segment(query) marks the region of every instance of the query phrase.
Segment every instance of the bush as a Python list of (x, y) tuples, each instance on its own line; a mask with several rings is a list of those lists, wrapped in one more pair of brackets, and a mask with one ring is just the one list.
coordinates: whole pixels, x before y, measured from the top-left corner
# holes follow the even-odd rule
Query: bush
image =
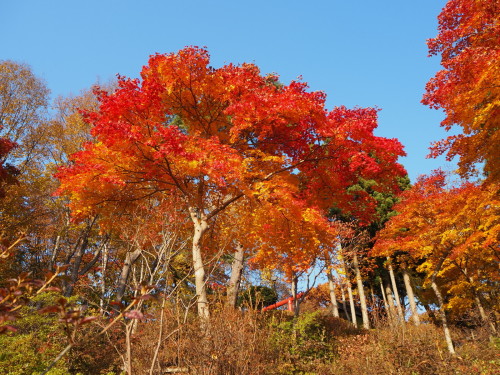
[[(34, 297), (29, 305), (21, 308), (18, 320), (16, 320), (15, 325), (18, 330), (17, 332), (0, 335), (0, 375), (15, 375), (34, 374), (42, 372), (64, 347), (66, 344), (66, 339), (57, 317), (46, 314), (38, 314), (38, 308), (47, 306), (53, 303), (58, 296), (54, 293), (44, 293)], [(68, 370), (65, 361), (60, 361), (50, 373), (51, 375), (62, 374), (67, 374)]]

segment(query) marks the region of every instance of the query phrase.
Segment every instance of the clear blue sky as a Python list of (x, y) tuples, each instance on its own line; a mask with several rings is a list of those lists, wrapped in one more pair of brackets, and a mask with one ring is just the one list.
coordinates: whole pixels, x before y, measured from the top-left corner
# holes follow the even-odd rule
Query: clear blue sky
[(444, 159), (432, 160), (425, 159), (430, 142), (443, 138), (446, 134), (439, 126), (443, 114), (420, 104), (425, 84), (439, 68), (439, 58), (427, 58), (426, 39), (436, 35), (437, 16), (445, 4), (444, 0), (403, 1), (399, 0), (332, 0), (310, 1), (280, 0), (227, 1), (113, 0), (0, 0), (0, 60), (11, 59), (29, 64), (37, 76), (45, 80), (53, 96), (77, 94), (97, 81), (106, 82), (118, 74), (136, 77), (150, 54), (176, 51), (188, 45), (207, 46), (211, 54), (213, 67), (229, 63), (254, 62), (264, 73), (277, 72), (285, 84), (301, 75), (313, 90), (323, 90), (328, 96), (328, 108), (338, 105), (355, 106), (375, 106), (381, 108), (378, 135), (399, 139), (405, 146), (408, 156), (402, 160), (412, 179), (437, 167), (452, 168)]

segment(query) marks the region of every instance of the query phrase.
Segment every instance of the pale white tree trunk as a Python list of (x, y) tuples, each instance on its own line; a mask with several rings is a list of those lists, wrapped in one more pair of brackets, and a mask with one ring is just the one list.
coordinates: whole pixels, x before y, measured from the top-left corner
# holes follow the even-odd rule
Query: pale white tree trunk
[(395, 307), (395, 303), (393, 293), (390, 285), (388, 283), (386, 284), (385, 285), (385, 292), (389, 309), (389, 313), (392, 325), (393, 324), (394, 324), (399, 320), (397, 311), (396, 311)]
[(330, 269), (327, 271), (327, 275), (329, 288), (330, 297), (332, 305), (332, 312), (334, 317), (339, 317), (339, 313), (337, 300), (336, 295), (336, 289), (335, 280), (331, 270)]
[(487, 324), (492, 332), (492, 333), (497, 334), (497, 331), (495, 326), (491, 321), (485, 311), (483, 305), (479, 296), (473, 287), (473, 293), (476, 304), (482, 320), (483, 320), (483, 322)]
[(387, 257), (387, 261), (390, 278), (394, 295), (395, 302), (397, 309), (398, 314), (401, 321), (405, 321), (405, 315), (403, 309), (401, 305), (401, 302), (395, 278), (395, 276), (392, 264), (390, 257)]
[(363, 324), (363, 328), (370, 329), (366, 299), (364, 288), (356, 252), (354, 252), (353, 259), (353, 264), (355, 271), (358, 291), (360, 302), (361, 307)]
[(72, 295), (75, 285), (78, 280), (78, 277), (83, 256), (88, 245), (88, 233), (85, 233), (83, 238), (79, 244), (74, 260), (71, 266), (70, 280), (66, 287), (64, 291), (64, 296), (69, 297)]
[(131, 343), (132, 327), (130, 324), (126, 324), (125, 326), (126, 340), (126, 351), (125, 370), (127, 374), (128, 375), (132, 375), (132, 358)]
[(345, 260), (343, 258), (342, 262), (344, 269), (344, 270), (346, 277), (346, 287), (347, 287), (350, 306), (351, 316), (351, 321), (353, 325), (357, 327), (357, 321), (353, 296), (351, 284), (349, 275)]
[[(390, 312), (390, 311), (388, 303), (384, 289), (384, 287), (383, 282), (381, 277), (380, 280), (380, 287), (383, 301), (386, 312)], [(390, 317), (391, 319), (393, 318), (391, 317)]]
[(166, 297), (164, 297), (162, 301), (161, 309), (159, 326), (159, 330), (157, 342), (154, 353), (153, 354), (153, 358), (151, 362), (151, 366), (149, 371), (149, 375), (153, 375), (154, 373), (154, 369), (157, 361), (158, 355), (163, 339), (163, 329), (164, 323), (165, 307)]
[(480, 295), (474, 286), (474, 280), (472, 276), (468, 273), (467, 269), (462, 268), (456, 261), (453, 262), (456, 266), (463, 274), (467, 280), (470, 286), (478, 311), (483, 322), (488, 325), (492, 333), (496, 335), (497, 333), (496, 327), (486, 313), (483, 306)]
[(142, 253), (142, 249), (137, 249), (132, 252), (127, 252), (125, 260), (118, 283), (116, 298), (117, 301), (121, 301), (124, 295), (131, 269), (134, 264)]
[(237, 298), (240, 286), (243, 267), (244, 250), (242, 245), (239, 243), (236, 244), (236, 249), (234, 253), (234, 258), (232, 264), (231, 271), (231, 275), (227, 289), (227, 299), (226, 303), (228, 307), (236, 308)]
[(446, 257), (442, 257), (437, 266), (431, 277), (431, 286), (438, 300), (439, 309), (439, 313), (444, 333), (445, 338), (449, 352), (454, 355), (456, 354), (448, 326), (446, 315), (444, 308), (444, 300), (442, 296), (441, 292), (436, 282), (436, 278), (443, 264)]
[(101, 282), (100, 285), (101, 292), (99, 306), (100, 304), (100, 310), (101, 314), (103, 314), (106, 306), (105, 305), (106, 282), (106, 276), (108, 261), (109, 254), (109, 250), (107, 244), (104, 246), (103, 253), (100, 275)]
[(341, 294), (342, 298), (342, 303), (345, 316), (347, 321), (351, 321), (349, 315), (346, 302), (346, 298), (344, 288), (342, 283), (340, 283)]
[(440, 290), (433, 277), (432, 283), (431, 281), (431, 286), (437, 297), (439, 305), (439, 312), (444, 333), (445, 338), (449, 352), (454, 355), (456, 354), (448, 326), (446, 315), (444, 309), (444, 301)]
[(416, 302), (413, 290), (411, 283), (410, 277), (408, 273), (407, 269), (403, 268), (402, 270), (403, 278), (410, 306), (411, 313), (411, 317), (415, 325), (418, 326), (420, 325), (420, 321), (417, 309)]
[(57, 257), (59, 250), (60, 246), (60, 242), (61, 236), (59, 235), (57, 235), (55, 243), (54, 248), (52, 251), (52, 254), (50, 264), (50, 268), (52, 268), (55, 266)]
[(294, 275), (293, 279), (292, 280), (292, 290), (293, 304), (294, 316), (299, 316), (299, 310), (300, 306), (299, 305), (299, 301), (297, 297), (298, 293), (298, 277)]
[(357, 326), (357, 320), (356, 316), (355, 307), (352, 290), (352, 288), (348, 280), (347, 286), (349, 301), (350, 305), (351, 317), (351, 321), (354, 326)]
[(208, 227), (207, 219), (205, 213), (199, 213), (197, 209), (190, 206), (189, 211), (194, 227), (194, 231), (192, 243), (192, 252), (195, 282), (197, 300), (198, 314), (202, 320), (206, 321), (210, 318), (206, 288), (205, 271), (201, 249), (201, 240)]

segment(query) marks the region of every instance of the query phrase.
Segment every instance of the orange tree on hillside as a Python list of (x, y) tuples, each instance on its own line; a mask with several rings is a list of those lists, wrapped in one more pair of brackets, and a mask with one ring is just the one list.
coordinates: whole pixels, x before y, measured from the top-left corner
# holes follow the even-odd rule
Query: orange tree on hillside
[[(499, 255), (497, 245), (500, 223), (498, 195), (498, 186), (490, 185), (479, 186), (471, 183), (466, 183), (454, 188), (447, 188), (444, 172), (438, 171), (427, 177), (423, 177), (409, 190), (403, 192), (401, 202), (394, 207), (398, 214), (390, 219), (384, 229), (379, 232), (372, 254), (389, 256), (395, 253), (405, 252), (410, 255), (418, 266), (417, 270), (425, 275), (424, 285), (431, 286), (436, 295), (450, 352), (454, 351), (450, 336), (446, 329), (446, 320), (445, 309), (463, 310), (475, 305), (480, 310), (483, 321), (489, 322), (489, 317), (484, 311), (485, 305), (494, 310), (498, 308), (495, 296), (498, 290), (498, 268), (497, 264)], [(468, 294), (457, 294), (458, 289), (467, 288)], [(489, 325), (495, 330), (494, 324)]]
[[(61, 181), (60, 193), (69, 197), (73, 215), (76, 220), (96, 214), (101, 214), (102, 225), (113, 226), (116, 213), (133, 210), (144, 198), (170, 199), (173, 210), (183, 210), (193, 223), (192, 251), (199, 316), (208, 319), (209, 313), (206, 295), (203, 238), (212, 221), (234, 203), (241, 200), (263, 200), (273, 203), (272, 193), (278, 194), (277, 178), (293, 182), (296, 188), (283, 190), (289, 201), (301, 201), (310, 209), (325, 214), (334, 200), (338, 206), (352, 206), (352, 194), (346, 189), (361, 177), (386, 181), (381, 190), (397, 185), (397, 177), (406, 173), (396, 159), (404, 153), (398, 140), (374, 137), (373, 130), (377, 126), (376, 110), (336, 108), (329, 113), (324, 109), (325, 95), (320, 92), (308, 92), (306, 84), (294, 81), (287, 85), (280, 84), (274, 75), (262, 76), (256, 66), (249, 64), (239, 66), (227, 65), (217, 69), (209, 66), (209, 56), (206, 50), (190, 47), (175, 53), (152, 56), (142, 71), (140, 80), (119, 78), (118, 88), (113, 94), (101, 93), (99, 110), (86, 113), (86, 119), (92, 126), (93, 141), (85, 144), (84, 149), (72, 156), (70, 165), (60, 169), (58, 176)], [(356, 196), (358, 200), (370, 201), (371, 197), (367, 194)]]
[(431, 155), (435, 156), (446, 153), (449, 159), (459, 155), (459, 172), (463, 177), (476, 173), (475, 164), (484, 162), (484, 172), (492, 179), (498, 181), (500, 177), (500, 50), (500, 0), (449, 0), (439, 17), (439, 33), (437, 37), (428, 41), (430, 55), (442, 55), (441, 63), (444, 69), (440, 71), (428, 82), (423, 103), (435, 108), (442, 108), (447, 116), (441, 124), (449, 131), (453, 125), (458, 125), (464, 130), (462, 134), (450, 137), (435, 144)]

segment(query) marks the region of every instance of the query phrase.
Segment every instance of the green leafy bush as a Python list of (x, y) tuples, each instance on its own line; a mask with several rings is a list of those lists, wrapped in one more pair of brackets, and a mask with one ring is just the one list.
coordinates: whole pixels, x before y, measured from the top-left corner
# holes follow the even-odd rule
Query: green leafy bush
[[(16, 320), (15, 325), (18, 330), (17, 332), (0, 335), (0, 375), (8, 374), (13, 375), (38, 374), (42, 372), (64, 347), (66, 344), (66, 338), (59, 322), (58, 317), (50, 314), (39, 314), (38, 310), (49, 305), (54, 303), (59, 296), (54, 293), (42, 293), (32, 299), (29, 305), (23, 307), (20, 311), (20, 318)], [(65, 361), (61, 361), (48, 373), (52, 375), (67, 374), (68, 372)]]

